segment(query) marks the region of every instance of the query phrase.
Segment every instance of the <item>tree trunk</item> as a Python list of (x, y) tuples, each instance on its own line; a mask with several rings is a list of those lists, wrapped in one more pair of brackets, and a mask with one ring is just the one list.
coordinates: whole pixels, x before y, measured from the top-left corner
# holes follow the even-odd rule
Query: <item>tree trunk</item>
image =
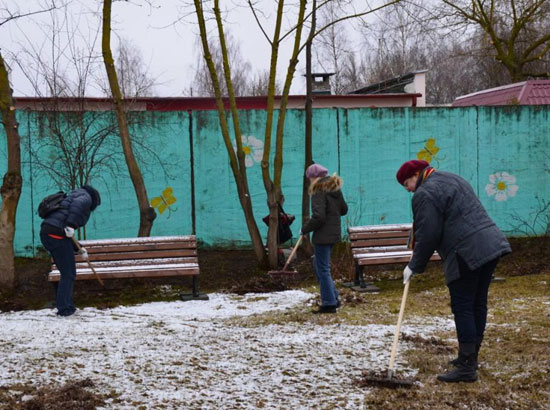
[(7, 141), (7, 156), (8, 162), (7, 171), (4, 176), (2, 185), (0, 189), (2, 200), (0, 211), (0, 287), (10, 292), (15, 289), (16, 281), (14, 259), (15, 255), (13, 245), (15, 226), (16, 213), (22, 186), (20, 137), (18, 133), (18, 126), (15, 115), (15, 108), (13, 102), (12, 94), (7, 71), (0, 51), (0, 110)]
[(229, 95), (234, 127), (236, 148), (237, 154), (235, 154), (231, 141), (224, 103), (218, 76), (209, 47), (205, 21), (201, 1), (195, 0), (195, 9), (197, 17), (204, 57), (209, 72), (216, 98), (217, 109), (222, 136), (229, 158), (230, 164), (236, 185), (239, 199), (243, 212), (256, 257), (260, 266), (266, 267), (267, 263), (265, 248), (257, 225), (254, 216), (251, 198), (248, 185), (244, 153), (242, 147), (242, 139), (236, 102), (231, 81), (231, 77), (222, 21), (217, 0), (214, 8), (221, 44), (225, 77)]
[(156, 211), (150, 206), (146, 189), (140, 169), (133, 152), (128, 126), (123, 99), (118, 80), (110, 45), (111, 23), (111, 10), (112, 0), (104, 0), (103, 10), (102, 52), (104, 62), (115, 107), (119, 128), (119, 133), (128, 170), (135, 190), (140, 211), (140, 224), (138, 234), (139, 237), (150, 236), (154, 220), (156, 217)]
[[(302, 203), (302, 225), (306, 223), (310, 216), (310, 198), (308, 190), (309, 186), (309, 181), (305, 174), (308, 167), (313, 163), (312, 150), (312, 119), (313, 115), (312, 106), (312, 83), (311, 52), (312, 42), (315, 34), (316, 26), (316, 0), (314, 0), (312, 6), (311, 26), (306, 45), (306, 93), (305, 116), (305, 143), (304, 147), (305, 153), (305, 162), (303, 178)], [(312, 245), (307, 234), (302, 243), (303, 249), (308, 256), (313, 255)]]
[[(282, 179), (283, 161), (284, 152), (283, 147), (284, 137), (284, 126), (287, 109), (288, 97), (290, 93), (290, 89), (298, 61), (298, 57), (300, 49), (301, 36), (304, 24), (304, 18), (306, 6), (306, 0), (301, 0), (299, 10), (295, 32), (293, 51), (288, 66), (285, 82), (281, 96), (279, 110), (279, 115), (277, 119), (276, 140), (276, 147), (274, 159), (274, 174), (272, 182), (266, 190), (270, 207), (270, 217), (276, 212), (278, 216), (278, 205), (282, 200), (282, 190), (281, 183)], [(269, 261), (272, 268), (277, 265), (277, 255), (276, 250), (272, 253), (270, 247)], [(270, 218), (270, 230), (276, 235), (278, 228), (277, 224), (272, 225), (274, 221)]]

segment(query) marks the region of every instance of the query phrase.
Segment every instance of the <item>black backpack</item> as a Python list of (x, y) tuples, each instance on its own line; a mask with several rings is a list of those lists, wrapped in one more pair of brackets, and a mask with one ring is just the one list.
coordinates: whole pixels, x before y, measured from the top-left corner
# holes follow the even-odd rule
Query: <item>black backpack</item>
[(38, 207), (38, 214), (41, 218), (45, 218), (53, 212), (57, 210), (63, 208), (60, 203), (68, 196), (63, 191), (59, 191), (59, 192), (46, 196), (40, 203)]

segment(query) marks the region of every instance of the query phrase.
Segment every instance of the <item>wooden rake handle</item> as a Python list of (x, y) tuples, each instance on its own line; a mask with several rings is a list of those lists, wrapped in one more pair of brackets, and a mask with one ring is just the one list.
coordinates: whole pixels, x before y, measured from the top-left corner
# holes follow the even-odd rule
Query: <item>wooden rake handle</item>
[[(86, 259), (87, 264), (94, 274), (100, 285), (104, 287), (105, 286), (104, 283), (101, 278), (95, 270), (88, 259)], [(71, 237), (72, 240), (75, 245), (79, 251), (82, 247), (80, 243), (73, 237)]]
[(402, 298), (398, 320), (396, 327), (390, 359), (389, 369), (390, 374), (393, 370), (393, 369), (398, 343), (400, 330), (404, 313), (405, 306), (409, 288), (410, 282), (410, 278), (405, 285)]
[(288, 267), (288, 266), (294, 257), (301, 242), (303, 237), (303, 235), (300, 235), (291, 253), (284, 266), (282, 270), (284, 273)]

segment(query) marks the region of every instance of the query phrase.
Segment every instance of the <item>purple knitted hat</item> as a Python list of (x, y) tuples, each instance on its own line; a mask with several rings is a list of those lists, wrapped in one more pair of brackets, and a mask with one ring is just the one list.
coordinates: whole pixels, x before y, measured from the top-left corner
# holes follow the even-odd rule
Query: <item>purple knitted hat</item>
[(306, 173), (306, 177), (309, 178), (325, 177), (328, 173), (328, 169), (319, 164), (312, 164), (307, 168)]

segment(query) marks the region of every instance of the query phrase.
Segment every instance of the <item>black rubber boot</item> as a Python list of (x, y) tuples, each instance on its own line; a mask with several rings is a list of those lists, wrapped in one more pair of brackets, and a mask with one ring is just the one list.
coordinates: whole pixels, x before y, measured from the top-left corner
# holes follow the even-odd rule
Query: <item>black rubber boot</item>
[(446, 373), (438, 375), (437, 380), (445, 382), (473, 382), (477, 380), (477, 376), (476, 343), (459, 343), (459, 358), (458, 356), (456, 367)]

